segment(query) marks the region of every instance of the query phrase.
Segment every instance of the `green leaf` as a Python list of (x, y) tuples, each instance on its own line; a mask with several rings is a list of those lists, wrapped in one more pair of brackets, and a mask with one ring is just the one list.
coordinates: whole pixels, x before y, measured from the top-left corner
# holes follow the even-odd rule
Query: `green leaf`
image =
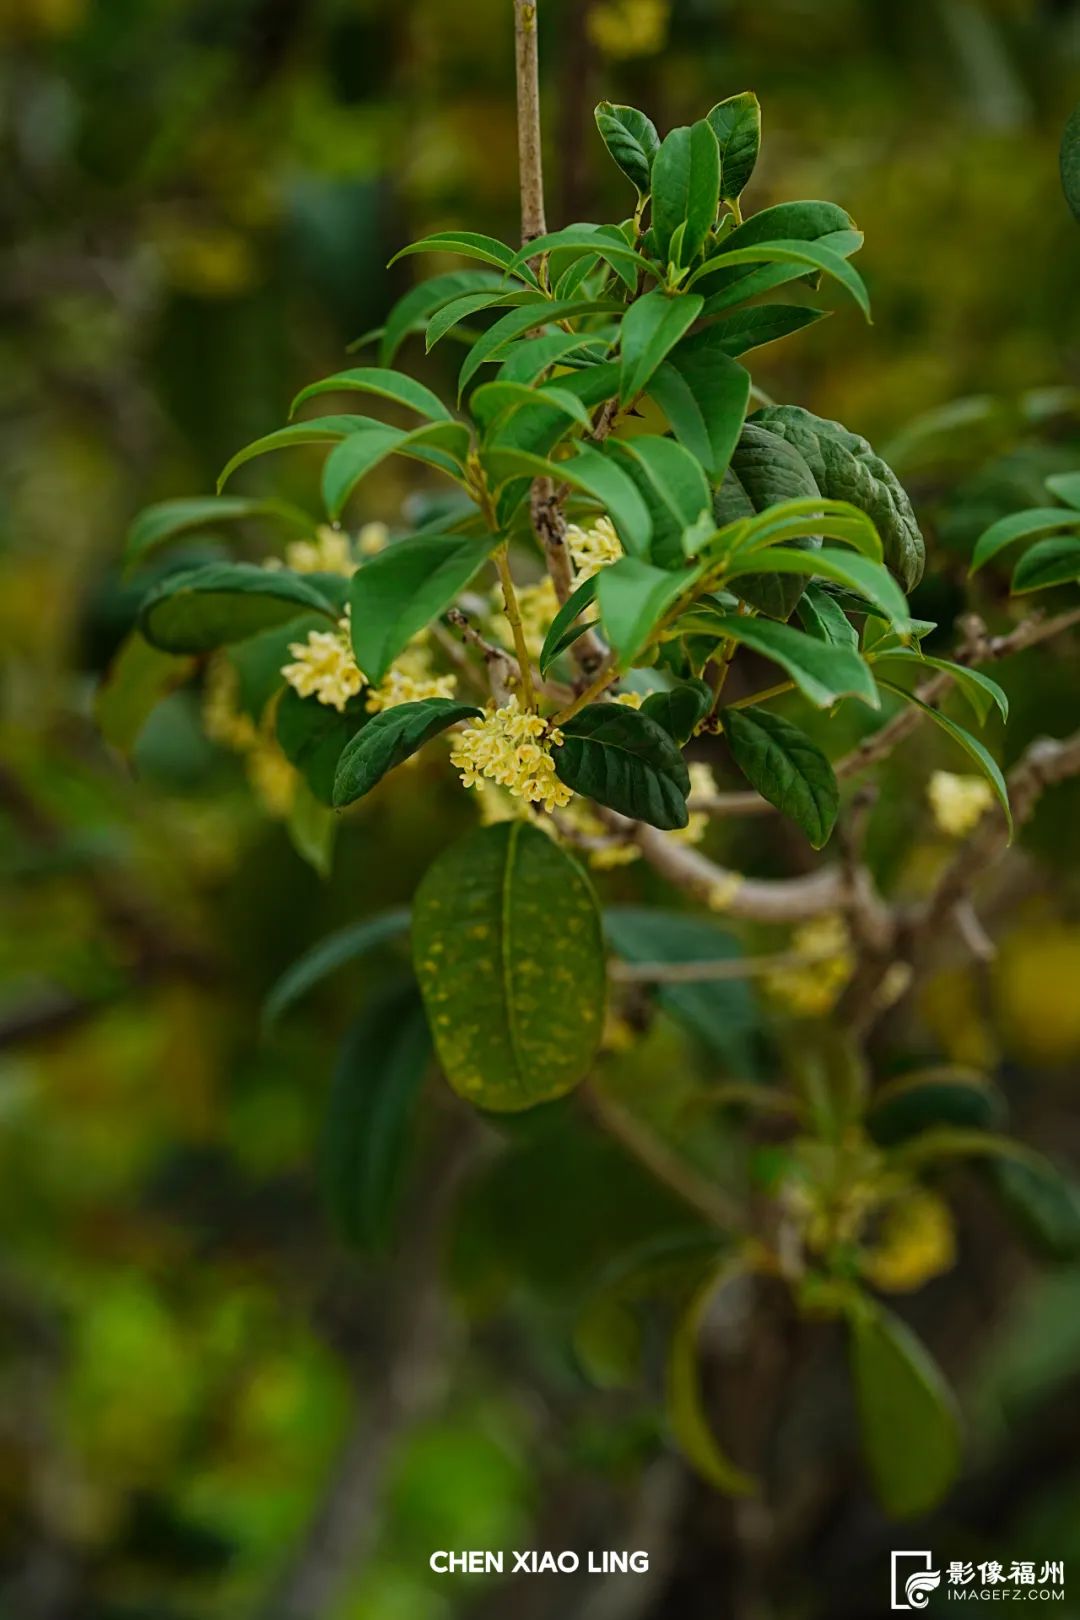
[(268, 1031), (287, 1010), (325, 978), (348, 963), (364, 956), (381, 945), (404, 935), (409, 929), (410, 914), (407, 908), (394, 908), (349, 924), (320, 940), (292, 963), (270, 989), (263, 1005), (261, 1022), (264, 1032)]
[(416, 987), (411, 983), (379, 993), (365, 1008), (344, 1041), (331, 1083), (320, 1153), (320, 1186), (330, 1215), (342, 1238), (362, 1251), (383, 1250), (391, 1238), (419, 1095), (432, 1058), (431, 1040)]
[(621, 405), (626, 405), (645, 389), (656, 370), (671, 350), (687, 332), (701, 311), (704, 300), (698, 295), (670, 295), (659, 289), (654, 289), (631, 304), (622, 322), (620, 340), (621, 365), (619, 399)]
[(423, 281), (403, 295), (392, 308), (381, 336), (378, 357), (381, 366), (389, 366), (405, 338), (411, 333), (423, 331), (431, 315), (445, 304), (463, 294), (502, 287), (505, 283), (504, 275), (489, 271), (462, 270), (449, 272)]
[(544, 476), (568, 483), (592, 497), (610, 517), (626, 549), (637, 556), (647, 552), (652, 529), (649, 511), (633, 481), (612, 459), (593, 447), (579, 446), (573, 457), (555, 462), (532, 453), (495, 446), (481, 454), (486, 469), (499, 487), (511, 478)]
[(1057, 1262), (1080, 1260), (1080, 1187), (1047, 1160), (1033, 1154), (1022, 1158), (1000, 1157), (988, 1158), (979, 1165), (981, 1174), (994, 1191), (1023, 1240), (1039, 1258)]
[(286, 826), (289, 839), (298, 855), (323, 879), (328, 879), (332, 868), (337, 822), (334, 814), (317, 799), (302, 779), (297, 785)]
[(670, 689), (651, 693), (642, 703), (640, 711), (661, 726), (681, 748), (687, 743), (698, 725), (711, 710), (714, 693), (704, 681), (692, 679), (678, 683)]
[(724, 728), (735, 763), (762, 797), (801, 826), (814, 849), (819, 849), (828, 841), (839, 811), (839, 788), (830, 762), (805, 733), (782, 717), (763, 709), (755, 707), (723, 711)]
[(96, 695), (94, 709), (97, 725), (105, 741), (125, 755), (129, 754), (155, 705), (189, 678), (195, 667), (193, 659), (166, 653), (151, 645), (137, 632), (132, 632), (120, 646)]
[(809, 466), (820, 492), (831, 499), (843, 499), (867, 514), (882, 540), (885, 563), (907, 591), (911, 591), (921, 578), (925, 560), (925, 544), (907, 493), (886, 462), (876, 455), (868, 441), (838, 424), (796, 406), (780, 406), (764, 408), (751, 419), (796, 448)]
[(586, 332), (559, 332), (513, 341), (504, 346), (505, 356), (496, 375), (497, 380), (532, 385), (544, 371), (559, 363), (570, 363), (569, 357), (579, 351), (595, 351), (596, 358), (601, 357), (596, 335)]
[(788, 625), (765, 619), (753, 619), (734, 614), (720, 614), (711, 620), (711, 630), (718, 638), (727, 637), (749, 647), (784, 668), (800, 691), (817, 707), (829, 707), (842, 696), (855, 696), (875, 709), (880, 705), (868, 665), (854, 649), (821, 642)]
[(243, 639), (295, 617), (302, 611), (316, 612), (336, 623), (339, 614), (328, 598), (305, 579), (286, 570), (265, 569), (251, 564), (216, 563), (170, 575), (149, 591), (139, 610), (139, 627), (148, 642), (164, 651), (176, 653), (202, 652)]
[(652, 227), (660, 255), (665, 261), (672, 258), (672, 239), (677, 230), (683, 228), (679, 263), (688, 265), (700, 250), (716, 219), (720, 188), (720, 154), (714, 130), (706, 120), (673, 129), (659, 147), (652, 165)]
[(565, 742), (551, 750), (557, 775), (567, 786), (622, 814), (665, 830), (687, 826), (686, 796), (689, 792), (689, 775), (680, 751), (668, 733), (648, 716), (620, 704), (602, 702), (588, 705), (560, 727)]
[(656, 128), (647, 116), (634, 107), (602, 101), (595, 108), (594, 115), (598, 130), (611, 157), (637, 190), (640, 199), (647, 196), (651, 188), (651, 167), (660, 143)]
[(330, 517), (338, 519), (353, 492), (365, 476), (390, 454), (403, 454), (435, 465), (459, 478), (470, 443), (469, 431), (463, 424), (451, 421), (432, 423), (409, 432), (372, 420), (361, 419), (364, 424), (337, 445), (327, 458), (323, 471), (322, 486), (324, 498)]
[(485, 234), (463, 231), (447, 230), (432, 234), (401, 249), (389, 262), (391, 266), (404, 257), (427, 252), (446, 252), (493, 265), (515, 274), (535, 286), (535, 276), (526, 264), (516, 262), (515, 249)]
[(523, 1110), (566, 1094), (584, 1078), (598, 1048), (605, 1012), (606, 974), (600, 919), (592, 889), (577, 863), (538, 829), (517, 820), (482, 829), (447, 849), (429, 869), (416, 894), (413, 919), (413, 959), (440, 1062), (453, 1089), (477, 1107), (498, 1112)]
[(1017, 564), (1012, 577), (1011, 591), (1015, 596), (1080, 580), (1080, 537), (1059, 537), (1041, 541), (1032, 546)]
[(1046, 487), (1056, 496), (1070, 507), (1080, 510), (1080, 472), (1049, 476), (1045, 481)]
[(721, 164), (721, 200), (737, 200), (750, 178), (758, 158), (761, 136), (761, 113), (757, 97), (751, 92), (744, 92), (728, 98), (714, 106), (706, 116), (718, 142)]
[(816, 638), (829, 643), (854, 648), (858, 648), (858, 632), (847, 617), (842, 606), (824, 586), (811, 583), (805, 589), (797, 605), (797, 612), (804, 629)]
[(873, 655), (872, 662), (875, 668), (886, 663), (898, 663), (917, 671), (932, 669), (949, 675), (960, 693), (966, 699), (980, 724), (985, 724), (992, 708), (996, 706), (1003, 720), (1007, 721), (1009, 712), (1008, 698), (1000, 686), (981, 671), (943, 659), (905, 648), (891, 648)]
[(518, 307), (542, 305), (547, 301), (539, 291), (530, 288), (512, 289), (506, 283), (502, 290), (466, 294), (444, 306), (431, 317), (425, 330), (425, 352), (429, 353), (443, 337), (472, 315), (495, 307)]
[[(726, 267), (748, 264), (791, 264), (825, 272), (847, 290), (869, 322), (871, 318), (869, 296), (862, 278), (841, 254), (819, 242), (780, 240), (733, 249), (728, 239), (719, 261)], [(690, 277), (686, 285), (689, 290), (703, 275), (710, 273), (715, 262), (710, 260)], [(707, 301), (705, 313), (713, 313)]]
[(470, 397), (470, 411), (494, 441), (508, 422), (523, 409), (545, 406), (587, 429), (591, 427), (591, 418), (587, 409), (578, 396), (554, 383), (541, 387), (503, 380), (495, 380), (479, 386)]
[(496, 537), (469, 538), (423, 535), (397, 541), (385, 548), (353, 576), (350, 586), (352, 644), (357, 662), (370, 682), (377, 685), (414, 635), (447, 609), (485, 563), (498, 542)]
[(682, 339), (651, 379), (648, 392), (660, 406), (677, 438), (705, 469), (714, 483), (722, 480), (742, 431), (750, 392), (750, 374), (727, 355), (714, 327)]
[(291, 424), (254, 441), (236, 453), (225, 466), (217, 482), (218, 492), (222, 489), (234, 471), (249, 461), (269, 452), (298, 445), (317, 443), (335, 443), (346, 438), (368, 419), (361, 416), (343, 414), (315, 418)]
[(886, 567), (855, 552), (826, 548), (807, 552), (781, 546), (752, 554), (744, 563), (738, 560), (725, 576), (726, 581), (737, 579), (742, 573), (815, 575), (852, 589), (874, 606), (899, 634), (909, 634), (910, 620), (906, 599)]
[(914, 693), (908, 692), (877, 675), (877, 684), (883, 689), (918, 707), (968, 753), (991, 784), (1004, 814), (1010, 841), (1013, 835), (1013, 824), (1007, 786), (999, 768), (984, 746), (964, 728), (941, 711), (922, 702)]
[[(713, 1056), (722, 1060), (730, 1072), (739, 1075), (753, 1074), (758, 1066), (756, 1047), (761, 1018), (747, 980), (733, 979), (659, 985), (652, 993), (663, 1010), (701, 1041)], [(616, 906), (604, 910), (605, 929), (615, 954), (631, 962), (683, 963), (729, 961), (743, 955), (739, 940), (710, 918), (653, 907)]]
[[(239, 709), (257, 723), (261, 721), (268, 706), (286, 684), (281, 669), (292, 661), (291, 645), (306, 640), (310, 632), (327, 630), (326, 620), (320, 615), (307, 612), (229, 646), (226, 655), (237, 676), (237, 702)], [(343, 612), (347, 583), (343, 577), (337, 581), (342, 593), (340, 603), (334, 597), (333, 604), (336, 612)], [(315, 583), (316, 576), (306, 575), (307, 581)]]
[(613, 231), (605, 226), (583, 222), (570, 225), (532, 240), (518, 251), (514, 262), (519, 265), (540, 253), (559, 252), (563, 257), (572, 258), (575, 254), (588, 253), (596, 254), (614, 265), (633, 271), (643, 270), (655, 274), (651, 262), (630, 245), (617, 229)]
[(398, 704), (375, 715), (361, 731), (353, 737), (340, 756), (332, 789), (332, 802), (339, 809), (364, 796), (391, 770), (415, 753), (429, 740), (460, 721), (480, 716), (482, 711), (472, 705), (444, 698), (429, 699)]
[(282, 692), (277, 708), (275, 725), (277, 740), (287, 758), (301, 774), (314, 796), (322, 804), (332, 806), (334, 782), (339, 760), (347, 744), (368, 721), (365, 694), (349, 699), (343, 712), (321, 703), (315, 698), (303, 698), (291, 687)]
[(684, 562), (683, 535), (711, 511), (711, 492), (703, 470), (690, 452), (675, 440), (648, 435), (639, 435), (627, 440), (609, 440), (607, 453), (617, 459), (631, 477), (649, 510), (652, 526), (650, 553), (654, 561), (664, 567), (676, 567)]
[[(755, 421), (747, 421), (733, 450), (722, 481), (714, 494), (713, 509), (716, 523), (721, 528), (740, 519), (754, 517), (772, 507), (802, 498), (806, 503), (821, 496), (812, 472), (799, 450)], [(745, 578), (739, 592), (743, 599), (763, 613), (781, 620), (788, 618), (802, 593), (803, 585), (799, 580), (750, 575)], [(820, 548), (820, 535), (812, 533), (793, 540), (799, 548)]]
[(541, 675), (545, 675), (558, 655), (563, 638), (570, 629), (578, 615), (592, 602), (596, 593), (597, 575), (582, 581), (559, 609), (546, 634), (538, 662)]
[(316, 521), (300, 509), (279, 500), (213, 496), (168, 500), (144, 508), (133, 521), (127, 533), (124, 555), (125, 563), (129, 565), (178, 535), (200, 528), (213, 527), (222, 522), (230, 522), (265, 516), (276, 520), (298, 535), (307, 536), (313, 532)]
[(676, 1326), (670, 1350), (667, 1374), (667, 1411), (674, 1439), (680, 1451), (703, 1478), (724, 1494), (741, 1496), (757, 1494), (759, 1488), (755, 1479), (740, 1468), (723, 1452), (710, 1426), (702, 1394), (699, 1367), (699, 1343), (705, 1322), (719, 1294), (746, 1275), (747, 1264), (740, 1256), (726, 1262), (698, 1291)]
[(1063, 507), (1032, 509), (1009, 515), (994, 522), (979, 536), (974, 548), (969, 572), (973, 574), (1009, 545), (1020, 539), (1026, 539), (1064, 529), (1075, 529), (1080, 523), (1077, 513)]
[(623, 306), (609, 299), (570, 299), (510, 310), (490, 327), (472, 346), (460, 370), (458, 393), (459, 399), (481, 365), (497, 358), (506, 345), (529, 330), (591, 314), (619, 312)]
[(864, 1300), (850, 1315), (850, 1355), (865, 1453), (877, 1494), (886, 1512), (895, 1519), (914, 1517), (932, 1508), (949, 1489), (958, 1471), (960, 1459), (960, 1424), (955, 1400), (936, 1363), (907, 1326), (893, 1314)]
[(783, 338), (826, 318), (832, 312), (809, 307), (771, 304), (736, 311), (707, 329), (717, 350), (733, 357)]
[(901, 1075), (885, 1084), (873, 1095), (866, 1119), (867, 1130), (875, 1142), (886, 1147), (892, 1147), (931, 1128), (948, 1127), (969, 1130), (998, 1130), (1005, 1121), (1005, 1105), (1001, 1093), (981, 1073), (953, 1066), (944, 1066)]
[(1080, 105), (1078, 105), (1067, 121), (1063, 132), (1060, 150), (1060, 172), (1063, 191), (1067, 202), (1076, 218), (1080, 221)]
[[(770, 282), (743, 292), (735, 291), (739, 282), (756, 282), (760, 274), (740, 264), (728, 264), (724, 257), (729, 248), (736, 250), (773, 240), (823, 241), (840, 251), (855, 252), (863, 239), (853, 228), (853, 221), (845, 211), (833, 203), (810, 200), (779, 204), (753, 214), (725, 238), (709, 262), (710, 297), (726, 297), (726, 303), (733, 303), (778, 283)], [(792, 268), (782, 273), (782, 280), (796, 280), (804, 271)]]
[(674, 571), (658, 568), (635, 557), (624, 557), (601, 569), (596, 577), (596, 594), (605, 635), (618, 657), (621, 669), (629, 667), (649, 639), (660, 621), (696, 577), (697, 570), (691, 568)]
[(290, 409), (290, 417), (308, 399), (329, 392), (357, 392), (383, 398), (405, 407), (430, 420), (451, 421), (451, 414), (435, 394), (423, 384), (400, 372), (380, 367), (365, 367), (349, 369), (309, 385), (297, 394)]

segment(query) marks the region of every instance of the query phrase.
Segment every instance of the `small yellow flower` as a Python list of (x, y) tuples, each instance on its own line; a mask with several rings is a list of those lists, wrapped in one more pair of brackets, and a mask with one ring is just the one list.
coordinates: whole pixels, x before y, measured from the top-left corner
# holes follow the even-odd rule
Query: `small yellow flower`
[(347, 534), (328, 525), (322, 525), (317, 528), (315, 540), (301, 540), (290, 543), (286, 548), (285, 559), (288, 567), (299, 573), (323, 572), (349, 578), (355, 573), (358, 565), (353, 555), (350, 539)]
[(403, 703), (420, 701), (431, 698), (451, 698), (456, 695), (457, 678), (454, 674), (434, 675), (431, 665), (431, 655), (426, 631), (420, 633), (401, 656), (394, 662), (379, 686), (370, 691), (366, 705), (369, 712), (376, 713)]
[(692, 805), (695, 800), (708, 799), (716, 795), (718, 790), (712, 767), (702, 762), (693, 762), (688, 765), (690, 781), (690, 791), (687, 802)]
[(335, 631), (311, 631), (304, 642), (290, 643), (289, 650), (295, 661), (284, 666), (281, 672), (288, 684), (302, 697), (315, 696), (320, 703), (343, 711), (349, 699), (358, 694), (367, 683), (354, 658), (349, 639), (348, 618), (343, 618)]
[(528, 803), (541, 805), (549, 812), (570, 802), (571, 790), (557, 778), (550, 749), (562, 743), (562, 734), (556, 729), (546, 733), (545, 722), (538, 714), (522, 709), (513, 695), (503, 707), (489, 711), (455, 737), (451, 752), (451, 761), (460, 772), (463, 786), (472, 787), (482, 780), (490, 780)]
[(631, 840), (624, 841), (611, 837), (609, 830), (588, 803), (576, 796), (563, 813), (561, 821), (571, 832), (584, 840), (604, 840), (594, 848), (586, 848), (585, 852), (589, 865), (598, 870), (607, 870), (632, 863), (640, 858), (641, 852), (637, 844)]
[(365, 557), (371, 557), (376, 555), (384, 549), (389, 539), (389, 532), (386, 525), (382, 522), (374, 521), (363, 525), (358, 533), (357, 542), (360, 554)]
[(585, 529), (575, 525), (568, 525), (566, 532), (566, 544), (571, 556), (579, 583), (595, 576), (602, 568), (620, 559), (624, 553), (611, 520), (605, 516), (600, 518), (589, 528)]
[(643, 694), (631, 691), (626, 691), (616, 695), (614, 701), (623, 706), (636, 710), (640, 709), (644, 699)]
[(653, 55), (662, 50), (666, 40), (671, 0), (602, 0), (588, 14), (588, 30), (592, 43), (606, 56), (620, 59)]
[(936, 770), (931, 777), (926, 791), (937, 826), (944, 832), (953, 837), (963, 837), (973, 830), (985, 812), (993, 806), (994, 798), (990, 784), (981, 777), (955, 774)]
[(887, 1292), (910, 1292), (952, 1267), (956, 1258), (956, 1236), (951, 1212), (942, 1199), (926, 1189), (917, 1188), (898, 1198), (885, 1209), (876, 1243), (861, 1254), (860, 1265), (863, 1274), (875, 1287)]
[(279, 819), (287, 818), (292, 809), (299, 778), (298, 774), (274, 740), (269, 737), (260, 737), (246, 755), (246, 768), (252, 787), (268, 814)]
[(836, 1003), (854, 971), (854, 958), (846, 925), (842, 916), (831, 914), (809, 921), (795, 930), (791, 947), (794, 954), (805, 959), (805, 964), (773, 968), (762, 980), (767, 991), (797, 1016), (808, 1017), (824, 1016)]
[(724, 877), (713, 884), (705, 898), (709, 909), (718, 913), (726, 912), (743, 885), (743, 878), (738, 873), (727, 873)]
[(202, 702), (202, 715), (204, 731), (211, 741), (237, 752), (242, 752), (253, 746), (258, 738), (253, 720), (239, 706), (240, 689), (238, 672), (226, 653), (219, 653), (211, 658), (207, 667)]

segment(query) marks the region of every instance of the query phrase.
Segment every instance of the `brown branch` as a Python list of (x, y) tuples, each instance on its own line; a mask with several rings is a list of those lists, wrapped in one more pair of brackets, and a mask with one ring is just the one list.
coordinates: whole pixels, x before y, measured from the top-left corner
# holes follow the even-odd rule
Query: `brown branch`
[(616, 1141), (654, 1177), (710, 1224), (727, 1231), (740, 1231), (745, 1227), (746, 1217), (738, 1203), (629, 1112), (590, 1083), (582, 1087), (580, 1093), (588, 1111), (597, 1124)]
[(540, 114), (536, 0), (514, 0), (518, 144), (521, 211), (521, 233), (523, 245), (546, 234)]

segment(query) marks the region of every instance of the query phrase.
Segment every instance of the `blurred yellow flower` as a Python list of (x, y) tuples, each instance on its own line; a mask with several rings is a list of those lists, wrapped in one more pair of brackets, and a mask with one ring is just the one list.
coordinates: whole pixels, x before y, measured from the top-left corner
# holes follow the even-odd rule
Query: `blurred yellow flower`
[(927, 795), (937, 826), (944, 832), (953, 837), (962, 837), (971, 832), (986, 811), (992, 807), (994, 798), (990, 784), (982, 777), (936, 771), (931, 775), (927, 790)]
[(285, 559), (288, 567), (299, 573), (319, 572), (337, 574), (347, 578), (356, 572), (358, 565), (353, 555), (351, 543), (347, 534), (328, 525), (319, 525), (314, 540), (301, 540), (290, 543), (286, 548)]
[(369, 557), (376, 555), (384, 549), (388, 542), (389, 532), (385, 523), (374, 521), (362, 526), (358, 534), (357, 541), (358, 548), (362, 556)]
[(588, 31), (593, 44), (603, 53), (612, 58), (622, 59), (655, 54), (662, 50), (666, 42), (670, 11), (670, 0), (600, 0), (588, 13)]
[(830, 1011), (850, 979), (855, 966), (847, 928), (843, 918), (835, 913), (807, 921), (795, 930), (791, 942), (792, 953), (804, 962), (774, 968), (763, 977), (763, 986), (771, 996), (799, 1017), (821, 1017)]
[(371, 689), (366, 704), (368, 711), (376, 713), (403, 703), (420, 701), (432, 698), (453, 698), (457, 689), (457, 677), (453, 674), (436, 675), (432, 673), (430, 651), (426, 643), (427, 635), (426, 630), (393, 664), (378, 687)]
[(249, 780), (255, 793), (268, 814), (278, 819), (285, 819), (292, 811), (299, 779), (298, 774), (275, 741), (269, 737), (260, 737), (247, 752), (245, 762)]
[(210, 658), (206, 669), (202, 700), (202, 718), (205, 734), (211, 741), (234, 751), (243, 751), (254, 745), (257, 740), (257, 731), (252, 718), (241, 710), (239, 703), (239, 677), (236, 669), (226, 653), (220, 652)]
[(925, 1189), (918, 1188), (905, 1193), (885, 1208), (876, 1242), (860, 1254), (860, 1269), (870, 1283), (885, 1292), (911, 1292), (953, 1266), (956, 1259), (956, 1239), (954, 1222), (947, 1204), (935, 1194)]

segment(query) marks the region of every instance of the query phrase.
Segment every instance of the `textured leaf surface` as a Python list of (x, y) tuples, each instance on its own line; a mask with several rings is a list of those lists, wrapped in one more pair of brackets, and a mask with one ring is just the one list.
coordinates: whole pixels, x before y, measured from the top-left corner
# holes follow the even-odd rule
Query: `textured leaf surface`
[(1074, 215), (1080, 221), (1080, 104), (1069, 117), (1063, 132), (1060, 150), (1060, 169), (1062, 185), (1065, 197)]
[(757, 97), (751, 92), (744, 92), (728, 98), (714, 106), (706, 116), (717, 138), (721, 163), (721, 198), (725, 200), (737, 199), (749, 181), (757, 160), (761, 138), (761, 113)]
[(890, 1312), (867, 1305), (854, 1313), (851, 1323), (851, 1362), (865, 1453), (878, 1497), (891, 1518), (908, 1518), (927, 1511), (947, 1492), (958, 1470), (960, 1458), (959, 1418), (954, 1397), (929, 1353), (907, 1326)]
[(663, 727), (681, 747), (689, 740), (695, 728), (707, 715), (712, 705), (713, 695), (711, 688), (701, 680), (694, 679), (680, 682), (670, 689), (650, 694), (642, 703), (640, 711)]
[[(812, 472), (800, 451), (756, 421), (747, 421), (735, 446), (723, 480), (714, 493), (713, 510), (718, 527), (765, 511), (770, 507), (789, 500), (821, 495)], [(805, 581), (797, 577), (750, 575), (740, 581), (739, 594), (749, 604), (779, 621), (788, 618), (801, 596)], [(804, 548), (820, 548), (820, 535), (808, 535), (791, 543)]]
[(488, 559), (496, 542), (495, 536), (476, 539), (447, 536), (419, 535), (393, 543), (355, 573), (350, 584), (351, 634), (356, 660), (370, 682), (377, 685), (411, 638), (451, 604)]
[(766, 799), (802, 827), (814, 849), (822, 847), (831, 834), (839, 810), (839, 792), (832, 766), (817, 746), (802, 731), (781, 716), (759, 708), (724, 711), (724, 727), (734, 760), (753, 787)]
[(585, 1076), (598, 1046), (604, 1018), (606, 975), (600, 920), (592, 890), (578, 865), (539, 830), (517, 821), (479, 830), (447, 850), (430, 868), (416, 894), (412, 931), (414, 961), (439, 1059), (454, 1090), (478, 1107), (495, 1111), (518, 1111), (567, 1093)]
[(651, 185), (651, 165), (661, 143), (655, 126), (647, 116), (634, 107), (602, 101), (596, 106), (594, 115), (599, 132), (610, 155), (641, 196), (648, 195)]
[(332, 802), (337, 807), (342, 807), (364, 796), (391, 770), (413, 754), (431, 738), (460, 721), (480, 716), (481, 711), (474, 706), (443, 698), (431, 698), (397, 705), (374, 715), (360, 733), (352, 737), (337, 763), (332, 789)]
[(316, 612), (335, 622), (338, 615), (330, 600), (304, 578), (283, 570), (269, 570), (250, 564), (215, 563), (169, 576), (149, 592), (140, 607), (139, 624), (145, 638), (156, 647), (174, 653), (200, 652), (240, 640), (293, 618), (305, 610)]
[(689, 775), (680, 750), (665, 729), (643, 713), (615, 703), (590, 704), (561, 726), (565, 744), (552, 750), (557, 776), (573, 789), (622, 814), (665, 830), (687, 826), (686, 798), (689, 791)]

